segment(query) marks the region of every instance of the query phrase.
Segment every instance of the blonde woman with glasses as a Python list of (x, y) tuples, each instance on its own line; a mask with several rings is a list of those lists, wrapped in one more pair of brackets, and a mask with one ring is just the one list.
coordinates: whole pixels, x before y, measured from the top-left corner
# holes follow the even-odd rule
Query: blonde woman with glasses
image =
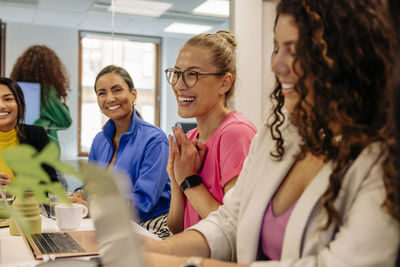
[(210, 213), (218, 209), (226, 192), (234, 186), (248, 152), (251, 141), (256, 132), (256, 128), (251, 121), (240, 113), (229, 108), (227, 103), (234, 93), (236, 77), (236, 42), (234, 37), (229, 31), (219, 31), (214, 34), (200, 34), (189, 39), (181, 49), (174, 67), (165, 70), (167, 80), (172, 86), (178, 105), (179, 116), (183, 118), (196, 118), (197, 128), (190, 131), (185, 135), (180, 126), (173, 127), (174, 136), (169, 135), (169, 158), (167, 170), (171, 181), (171, 203), (167, 221), (169, 229), (175, 234), (195, 224)]

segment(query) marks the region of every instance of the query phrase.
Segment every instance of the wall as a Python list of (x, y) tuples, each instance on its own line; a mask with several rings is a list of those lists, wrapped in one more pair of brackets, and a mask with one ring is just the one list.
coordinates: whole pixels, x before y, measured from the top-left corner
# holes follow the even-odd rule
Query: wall
[(262, 8), (263, 12), (262, 17), (262, 78), (262, 98), (261, 121), (266, 122), (271, 112), (272, 107), (272, 103), (270, 100), (270, 94), (272, 93), (276, 80), (274, 74), (271, 69), (270, 61), (273, 50), (273, 41), (274, 35), (273, 30), (275, 19), (275, 3), (268, 1), (263, 1), (263, 5)]
[(268, 117), (272, 106), (269, 100), (269, 96), (273, 88), (274, 82), (274, 76), (270, 68), (270, 58), (273, 48), (273, 28), (275, 4), (273, 1), (251, 0), (244, 1), (240, 0), (231, 0), (231, 20), (232, 30), (237, 38), (238, 46), (237, 50), (238, 56), (238, 80), (236, 92), (234, 99), (234, 107), (252, 120), (258, 129), (262, 128)]

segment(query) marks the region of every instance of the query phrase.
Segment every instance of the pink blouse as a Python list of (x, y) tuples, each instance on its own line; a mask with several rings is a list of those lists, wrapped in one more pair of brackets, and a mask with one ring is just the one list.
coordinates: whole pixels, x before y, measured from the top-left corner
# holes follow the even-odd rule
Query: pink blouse
[(280, 216), (276, 217), (273, 213), (272, 204), (272, 199), (267, 207), (263, 220), (261, 230), (261, 234), (260, 241), (261, 249), (265, 256), (272, 260), (280, 260), (281, 256), (283, 241), (286, 228), (288, 221), (297, 201), (296, 201)]

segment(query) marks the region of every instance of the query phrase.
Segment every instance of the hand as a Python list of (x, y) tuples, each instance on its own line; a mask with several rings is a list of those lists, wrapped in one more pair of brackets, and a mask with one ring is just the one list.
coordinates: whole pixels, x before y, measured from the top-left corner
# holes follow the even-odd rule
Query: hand
[(176, 182), (174, 174), (174, 167), (173, 169), (174, 163), (174, 155), (173, 142), (174, 144), (173, 136), (169, 135), (168, 137), (169, 141), (169, 154), (167, 166), (167, 171), (169, 178), (171, 182), (171, 186), (179, 186)]
[(0, 173), (0, 185), (9, 185), (11, 182), (11, 176), (7, 174), (3, 173)]
[(192, 140), (192, 143), (196, 146), (199, 156), (200, 160), (197, 162), (198, 164), (199, 165), (195, 167), (201, 170), (207, 150), (207, 147), (197, 138), (196, 138)]
[(206, 151), (205, 146), (197, 139), (192, 142), (188, 138), (184, 133), (182, 129), (175, 127), (174, 129), (176, 141), (171, 144), (174, 154), (173, 171), (176, 183), (180, 185), (185, 178), (189, 176), (194, 174), (198, 174), (201, 169)]

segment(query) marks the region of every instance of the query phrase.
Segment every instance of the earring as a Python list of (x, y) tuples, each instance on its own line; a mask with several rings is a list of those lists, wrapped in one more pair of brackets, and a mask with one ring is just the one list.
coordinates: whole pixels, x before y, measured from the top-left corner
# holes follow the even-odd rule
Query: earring
[(136, 102), (134, 100), (132, 103), (133, 108), (136, 104)]

